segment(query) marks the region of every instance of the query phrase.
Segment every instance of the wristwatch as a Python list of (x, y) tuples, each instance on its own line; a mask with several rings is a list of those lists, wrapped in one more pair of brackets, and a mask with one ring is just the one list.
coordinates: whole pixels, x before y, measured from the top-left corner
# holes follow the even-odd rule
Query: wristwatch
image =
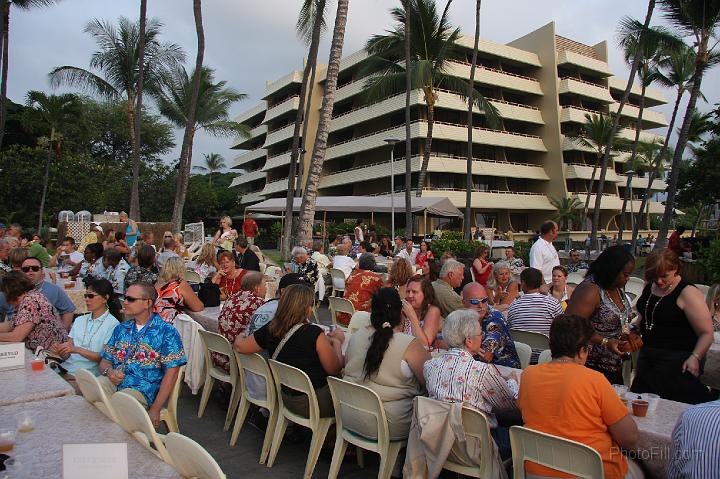
[(601, 342), (600, 344), (602, 347), (607, 349), (607, 345), (609, 341), (610, 340), (606, 337), (604, 337)]
[(112, 368), (108, 367), (104, 369), (101, 373), (102, 376), (107, 376), (108, 371)]

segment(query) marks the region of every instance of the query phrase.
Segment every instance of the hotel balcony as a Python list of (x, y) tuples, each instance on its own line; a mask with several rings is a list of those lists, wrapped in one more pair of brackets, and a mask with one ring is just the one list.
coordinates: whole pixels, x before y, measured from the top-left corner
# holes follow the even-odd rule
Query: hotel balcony
[(244, 123), (256, 116), (262, 114), (266, 109), (266, 102), (264, 101), (250, 109), (245, 111), (241, 113), (236, 117), (235, 117), (234, 121), (240, 123)]
[(254, 181), (265, 179), (266, 175), (265, 171), (259, 170), (254, 171), (242, 174), (234, 178), (230, 186), (235, 186), (248, 183)]
[(273, 169), (282, 166), (290, 164), (291, 154), (289, 151), (284, 153), (268, 158), (265, 164), (262, 169), (262, 171), (269, 171)]
[[(650, 133), (643, 131), (640, 132), (639, 140), (645, 142), (653, 142), (658, 143), (662, 145), (664, 141), (665, 137), (652, 133)], [(636, 130), (628, 128), (624, 128), (619, 131), (619, 136), (632, 142), (634, 142), (636, 134)]]
[[(615, 210), (619, 212), (622, 208), (623, 199), (619, 195), (603, 194), (600, 210)], [(664, 206), (661, 202), (649, 201), (648, 206), (649, 213), (654, 214), (662, 214), (664, 211)], [(641, 200), (635, 200), (627, 202), (627, 211), (630, 212), (632, 202), (632, 210), (636, 212), (640, 210)], [(580, 202), (584, 204), (587, 195), (584, 193), (571, 193), (571, 195), (577, 197)], [(590, 210), (593, 210), (596, 198), (596, 194), (592, 194), (590, 200)]]
[[(578, 164), (565, 164), (566, 168), (565, 179), (575, 179), (590, 180), (592, 177), (593, 166)], [(624, 182), (625, 178), (620, 176), (612, 169), (608, 168), (606, 171), (606, 181), (615, 182)], [(595, 181), (599, 180), (600, 173), (600, 169), (598, 168), (595, 175)]]
[(267, 83), (263, 97), (265, 100), (273, 94), (279, 91), (283, 88), (295, 83), (299, 85), (302, 83), (302, 78), (303, 72), (299, 70), (296, 70), (283, 77), (279, 79), (274, 82)]
[(557, 65), (566, 65), (568, 64), (577, 67), (581, 70), (583, 70), (598, 74), (598, 73), (605, 77), (611, 76), (612, 72), (610, 71), (606, 62), (589, 57), (569, 50), (561, 51), (557, 56)]
[[(499, 70), (481, 66), (477, 66), (475, 83), (485, 84), (505, 88), (516, 91), (538, 95), (544, 95), (539, 81), (533, 78)], [(467, 80), (470, 76), (471, 63), (454, 61), (449, 63), (447, 70), (447, 74), (455, 76)]]
[(289, 139), (293, 137), (294, 127), (292, 123), (288, 125), (272, 131), (267, 134), (263, 148), (267, 148), (280, 142)]
[(344, 100), (352, 97), (362, 92), (365, 88), (366, 78), (362, 78), (351, 82), (344, 85), (336, 90), (335, 97), (335, 103), (338, 103)]
[(265, 198), (258, 192), (251, 192), (241, 196), (240, 202), (241, 204), (245, 204), (256, 203), (264, 200)]
[(288, 179), (284, 177), (283, 179), (277, 180), (267, 183), (263, 189), (260, 193), (262, 195), (268, 195), (284, 191), (287, 191)]
[[(511, 61), (538, 68), (542, 66), (537, 54), (510, 46), (483, 39), (481, 38), (478, 45), (478, 51), (489, 54), (490, 56), (503, 58)], [(470, 49), (474, 49), (474, 36), (470, 35), (462, 35), (456, 43)]]
[[(525, 192), (491, 191), (473, 191), (471, 194), (471, 207), (496, 210), (508, 209), (509, 210), (532, 210), (555, 211), (556, 209), (550, 202), (546, 194)], [(466, 205), (466, 190), (460, 189), (424, 188), (422, 195), (424, 197), (447, 197), (457, 208), (464, 208)]]
[(235, 157), (233, 161), (233, 168), (239, 168), (247, 164), (265, 157), (267, 153), (267, 150), (260, 148), (254, 150), (248, 151)]
[(605, 103), (612, 103), (614, 101), (607, 88), (607, 87), (569, 77), (560, 79), (559, 86), (559, 94), (574, 94), (588, 98)]
[[(662, 104), (666, 104), (667, 100), (662, 91), (654, 88), (646, 88), (645, 96), (646, 98), (646, 107), (656, 106)], [(608, 79), (609, 88), (616, 91), (618, 93), (623, 93), (627, 86), (627, 80), (614, 76), (613, 76)], [(638, 96), (641, 96), (641, 87), (635, 83), (631, 88), (631, 93)]]
[[(632, 185), (633, 189), (645, 189), (648, 185), (649, 178), (647, 175), (644, 177), (633, 176), (632, 181)], [(656, 191), (663, 191), (667, 189), (667, 184), (664, 179), (659, 178), (655, 178), (651, 190)], [(627, 183), (627, 177), (625, 174), (621, 174), (618, 182), (620, 187), (626, 187)]]
[[(657, 111), (646, 108), (643, 109), (642, 125), (643, 123), (643, 129), (665, 127), (669, 125), (663, 114)], [(639, 114), (639, 108), (635, 106), (626, 103), (623, 108), (621, 117), (627, 117), (636, 120)], [(616, 113), (620, 103), (614, 103), (609, 106), (609, 112)]]
[(269, 108), (266, 113), (262, 123), (267, 123), (272, 120), (280, 116), (289, 112), (298, 110), (299, 106), (299, 102), (300, 98), (299, 95), (295, 95)]
[(601, 113), (600, 112), (587, 109), (581, 107), (573, 106), (562, 106), (560, 114), (560, 123), (569, 122), (579, 123), (583, 124), (587, 122), (585, 116), (587, 114), (593, 115), (597, 115)]
[(267, 125), (260, 125), (250, 130), (250, 138), (245, 138), (239, 137), (235, 139), (233, 145), (232, 143), (231, 149), (247, 149), (249, 146), (252, 140), (267, 134), (268, 130)]

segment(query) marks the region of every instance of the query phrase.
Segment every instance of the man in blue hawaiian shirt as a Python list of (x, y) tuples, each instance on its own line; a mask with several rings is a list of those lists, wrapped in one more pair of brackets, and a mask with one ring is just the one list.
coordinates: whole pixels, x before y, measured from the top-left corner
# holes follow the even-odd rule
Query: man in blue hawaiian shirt
[(483, 359), (494, 364), (520, 369), (521, 365), (513, 342), (510, 336), (507, 324), (501, 312), (491, 308), (488, 302), (488, 298), (485, 288), (477, 282), (471, 282), (464, 287), (462, 293), (463, 305), (468, 309), (472, 309), (478, 313), (482, 328), (483, 336), (482, 344), (485, 351), (493, 355)]
[(148, 409), (149, 416), (155, 426), (159, 426), (161, 409), (167, 400), (177, 379), (180, 367), (187, 363), (180, 335), (172, 325), (163, 321), (152, 309), (158, 294), (150, 283), (138, 283), (132, 285), (127, 289), (124, 300), (125, 313), (130, 319), (117, 326), (101, 354), (100, 370), (103, 377), (99, 378), (102, 385), (108, 395), (120, 391), (130, 394)]

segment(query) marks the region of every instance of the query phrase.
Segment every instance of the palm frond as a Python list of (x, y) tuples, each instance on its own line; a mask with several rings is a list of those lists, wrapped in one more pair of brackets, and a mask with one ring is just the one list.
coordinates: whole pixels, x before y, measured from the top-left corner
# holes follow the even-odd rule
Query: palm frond
[(310, 44), (318, 11), (323, 11), (322, 16), (320, 17), (321, 25), (320, 23), (321, 32), (326, 30), (327, 26), (325, 18), (326, 6), (326, 0), (304, 0), (299, 13), (298, 19), (296, 23), (296, 30), (299, 36), (307, 46)]
[(102, 78), (87, 70), (81, 68), (70, 66), (60, 66), (52, 70), (49, 74), (49, 79), (52, 87), (56, 88), (62, 85), (74, 86), (89, 93), (98, 95), (108, 99), (118, 98), (121, 94), (115, 87)]

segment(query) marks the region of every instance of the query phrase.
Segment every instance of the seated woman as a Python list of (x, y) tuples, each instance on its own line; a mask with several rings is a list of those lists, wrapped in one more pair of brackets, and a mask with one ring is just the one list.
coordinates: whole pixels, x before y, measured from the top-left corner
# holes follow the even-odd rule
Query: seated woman
[(494, 287), (488, 287), (487, 291), (491, 300), (494, 309), (500, 311), (507, 311), (512, 303), (517, 297), (519, 293), (519, 285), (514, 279), (508, 262), (504, 261), (499, 261), (493, 266)]
[(560, 303), (564, 311), (567, 307), (568, 302), (574, 291), (575, 287), (567, 284), (568, 273), (565, 267), (559, 265), (552, 268), (552, 281), (550, 285), (546, 285), (540, 289), (557, 299)]
[(53, 344), (66, 342), (68, 338), (67, 331), (62, 322), (45, 296), (33, 283), (27, 275), (18, 271), (11, 271), (5, 275), (0, 285), (0, 290), (4, 295), (8, 304), (15, 307), (15, 312), (11, 320), (0, 323), (0, 342), (24, 342), (28, 349), (34, 350), (39, 346), (49, 350)]
[(191, 287), (184, 278), (185, 270), (185, 266), (183, 260), (177, 257), (168, 258), (155, 286), (159, 296), (155, 302), (154, 311), (166, 322), (172, 324), (176, 316), (186, 310), (196, 312), (203, 311), (204, 305), (193, 291)]
[[(344, 379), (366, 386), (376, 392), (382, 401), (387, 417), (391, 440), (398, 440), (407, 438), (411, 423), (414, 397), (422, 394), (422, 389), (424, 385), (423, 366), (430, 356), (421, 343), (414, 337), (402, 332), (402, 302), (396, 290), (392, 288), (382, 288), (372, 297), (370, 320), (371, 326), (358, 331), (351, 336), (347, 346)], [(344, 420), (346, 426), (355, 432), (367, 437), (375, 438), (360, 417), (354, 422), (351, 415)]]
[(112, 285), (107, 279), (91, 279), (88, 284), (84, 295), (88, 313), (75, 319), (69, 334), (70, 339), (65, 342), (54, 344), (49, 350), (67, 359), (61, 365), (69, 372), (64, 379), (72, 380), (78, 369), (86, 369), (96, 376), (100, 375), (99, 367), (100, 353), (112, 334), (115, 327), (120, 324), (117, 318), (120, 317), (120, 305), (114, 293)]
[(78, 276), (84, 278), (89, 276), (102, 277), (104, 276), (105, 272), (102, 259), (103, 257), (104, 249), (101, 243), (90, 243), (85, 248), (83, 253), (84, 257), (83, 261), (75, 266), (70, 272), (69, 275), (73, 277)]
[[(356, 311), (370, 311), (371, 303), (374, 294), (380, 290), (383, 286), (383, 281), (381, 275), (373, 271), (376, 265), (374, 254), (370, 253), (364, 253), (359, 256), (358, 266), (346, 281), (345, 291), (343, 297), (351, 301)], [(344, 325), (348, 324), (351, 316), (347, 313), (338, 314), (337, 320)]]
[[(243, 354), (251, 354), (267, 350), (271, 358), (302, 370), (307, 374), (315, 390), (319, 405), (320, 417), (331, 417), (335, 415), (331, 396), (327, 382), (327, 376), (337, 376), (342, 369), (344, 362), (341, 349), (344, 338), (343, 332), (337, 330), (326, 335), (320, 327), (309, 322), (314, 300), (314, 292), (311, 287), (301, 284), (295, 284), (284, 289), (279, 301), (276, 314), (270, 322), (247, 337), (238, 336), (234, 343), (234, 350)], [(283, 402), (292, 412), (307, 417), (309, 413), (307, 395), (282, 389)], [(281, 350), (276, 350), (283, 339), (287, 339)]]
[(314, 286), (320, 277), (317, 263), (309, 257), (305, 248), (301, 246), (297, 246), (292, 249), (292, 263), (296, 265), (294, 273), (295, 271), (308, 282)]
[(415, 275), (412, 266), (406, 261), (401, 261), (401, 259), (395, 259), (391, 264), (385, 286), (397, 289), (401, 298), (405, 298), (406, 294), (406, 283)]
[(449, 314), (443, 327), (443, 336), (448, 345), (449, 350), (425, 363), (424, 368), (424, 376), (429, 397), (440, 401), (461, 402), (483, 412), (487, 416), (492, 433), (503, 457), (509, 457), (510, 453), (508, 428), (499, 429), (495, 413), (505, 414), (516, 409), (515, 402), (518, 381), (513, 370), (509, 370), (504, 377), (495, 365), (475, 360), (473, 357), (482, 351), (483, 335), (477, 312), (463, 308)]
[(152, 245), (145, 244), (140, 247), (137, 256), (137, 265), (131, 267), (125, 276), (125, 289), (127, 289), (130, 285), (142, 282), (153, 284), (157, 281), (158, 275), (155, 263), (155, 258), (156, 254), (155, 249)]
[[(555, 318), (551, 326), (549, 339), (552, 361), (524, 369), (517, 402), (526, 427), (583, 443), (595, 449), (603, 459), (605, 478), (612, 479), (642, 476), (638, 466), (627, 460), (619, 448), (634, 449), (638, 439), (638, 429), (628, 410), (603, 374), (583, 366), (588, 356), (588, 346), (595, 331), (589, 319), (577, 316), (562, 315)], [(526, 472), (539, 477), (556, 477), (556, 471), (527, 461)]]
[(381, 239), (379, 247), (380, 247), (379, 255), (387, 258), (391, 258), (394, 256), (392, 242), (388, 236), (383, 236)]
[(195, 265), (193, 269), (200, 277), (202, 282), (209, 276), (211, 277), (220, 269), (216, 259), (216, 247), (210, 243), (206, 243), (202, 248), (199, 255), (195, 261)]
[(241, 291), (241, 280), (247, 271), (241, 268), (237, 268), (234, 256), (231, 251), (223, 251), (217, 256), (220, 269), (212, 278), (212, 283), (217, 284), (221, 290), (221, 299), (225, 299), (240, 291)]
[[(332, 259), (332, 268), (341, 270), (345, 276), (345, 280), (347, 280), (356, 265), (354, 260), (348, 256), (350, 247), (345, 243), (337, 244), (335, 257), (334, 255)], [(340, 289), (344, 288), (344, 283), (340, 284), (339, 280), (335, 279), (333, 282), (333, 287)]]
[(441, 263), (434, 259), (429, 259), (423, 264), (422, 271), (422, 276), (432, 282), (438, 279), (441, 267)]
[(436, 302), (434, 290), (431, 283), (426, 279), (419, 277), (413, 277), (408, 282), (406, 286), (406, 295), (403, 304), (403, 331), (407, 334), (411, 334), (420, 340), (422, 344), (428, 348), (433, 348), (442, 324), (441, 312)]
[(493, 263), (488, 259), (489, 253), (487, 246), (482, 245), (475, 250), (473, 263), (472, 264), (472, 268), (475, 280), (483, 286), (487, 286), (488, 281), (493, 270)]

